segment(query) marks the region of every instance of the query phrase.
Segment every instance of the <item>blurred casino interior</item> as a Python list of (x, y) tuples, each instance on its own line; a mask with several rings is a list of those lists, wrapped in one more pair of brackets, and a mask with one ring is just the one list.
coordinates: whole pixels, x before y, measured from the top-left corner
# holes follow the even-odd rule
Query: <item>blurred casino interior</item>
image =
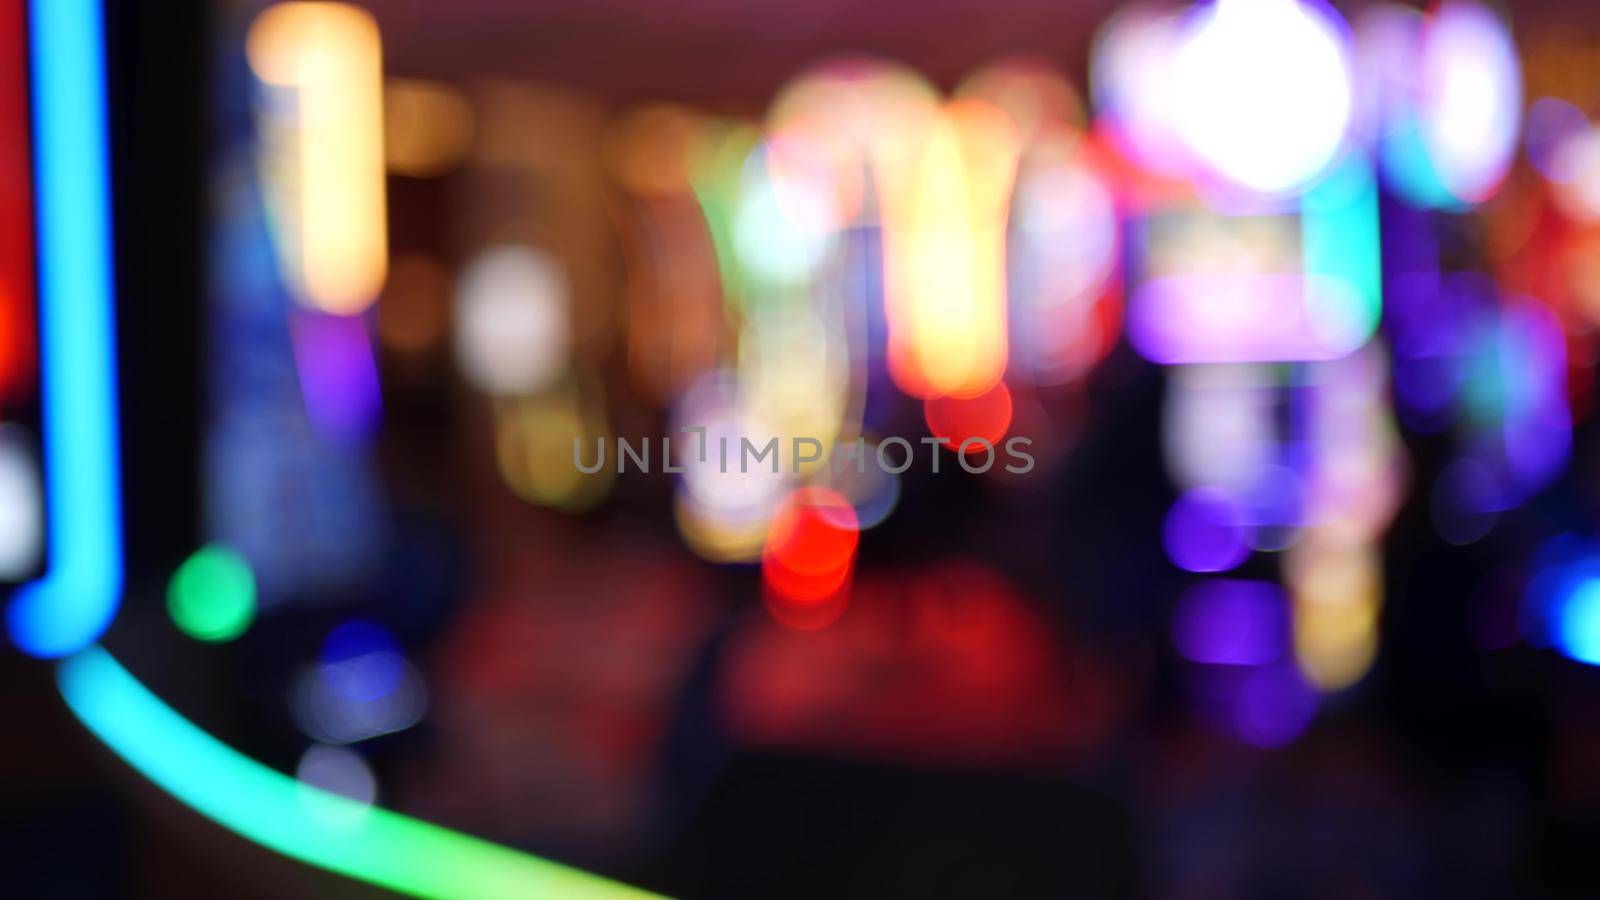
[(0, 592), (7, 740), (0, 752), (0, 894), (60, 897), (1040, 898), (1600, 898), (1600, 18), (1583, 2), (1320, 0), (806, 0), (363, 0), (359, 2), (0, 0)]

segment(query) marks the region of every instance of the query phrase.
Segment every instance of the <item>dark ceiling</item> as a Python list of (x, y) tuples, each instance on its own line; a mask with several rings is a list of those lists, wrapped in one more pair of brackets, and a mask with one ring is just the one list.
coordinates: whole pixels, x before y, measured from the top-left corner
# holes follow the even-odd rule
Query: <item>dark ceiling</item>
[[(354, 0), (375, 13), (385, 34), (386, 67), (394, 74), (459, 78), (497, 75), (535, 78), (585, 88), (616, 103), (656, 99), (691, 101), (712, 106), (759, 108), (783, 84), (808, 65), (827, 56), (854, 53), (876, 54), (908, 64), (947, 89), (977, 66), (1009, 53), (1033, 53), (1054, 61), (1082, 85), (1089, 45), (1097, 29), (1121, 3), (1111, 0), (623, 0)], [(1600, 45), (1600, 23), (1594, 0), (1520, 0), (1509, 4), (1519, 39), (1542, 35)], [(1334, 2), (1349, 18), (1366, 3)], [(264, 6), (267, 0), (235, 0), (245, 6)]]
[(976, 66), (1009, 52), (1033, 52), (1055, 60), (1079, 77), (1093, 31), (1116, 5), (1112, 0), (1009, 0), (987, 3), (970, 0), (888, 0), (869, 3), (832, 0), (539, 0), (373, 0), (368, 4), (383, 25), (389, 70), (403, 75), (512, 75), (542, 78), (585, 87), (613, 100), (672, 99), (712, 103), (761, 103), (798, 71), (822, 57), (844, 53), (870, 53), (905, 62), (947, 88)]

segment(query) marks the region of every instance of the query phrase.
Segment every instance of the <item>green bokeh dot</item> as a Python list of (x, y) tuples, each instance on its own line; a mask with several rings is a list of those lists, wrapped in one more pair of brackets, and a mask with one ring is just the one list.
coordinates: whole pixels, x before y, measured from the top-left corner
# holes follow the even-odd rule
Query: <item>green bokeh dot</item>
[(193, 638), (210, 642), (228, 641), (242, 634), (253, 620), (256, 609), (255, 583), (249, 564), (236, 552), (218, 545), (209, 545), (198, 550), (180, 565), (173, 575), (168, 587), (167, 602), (168, 611), (178, 628)]

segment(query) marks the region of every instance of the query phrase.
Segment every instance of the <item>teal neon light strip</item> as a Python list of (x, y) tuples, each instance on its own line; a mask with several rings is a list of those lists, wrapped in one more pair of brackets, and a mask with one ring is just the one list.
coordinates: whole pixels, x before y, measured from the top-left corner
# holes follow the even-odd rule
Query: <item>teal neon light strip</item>
[(46, 483), (50, 567), (45, 577), (20, 589), (7, 612), (8, 629), (17, 646), (35, 656), (61, 657), (91, 644), (110, 624), (120, 600), (123, 578), (110, 204), (103, 31), (100, 0), (34, 0), (29, 5), (35, 146)]
[(106, 651), (95, 645), (60, 663), (58, 684), (71, 710), (102, 741), (155, 784), (201, 814), (252, 841), (300, 861), (407, 894), (427, 897), (518, 898), (561, 898), (565, 900), (633, 900), (656, 895), (381, 808), (371, 807), (304, 784), (242, 755), (194, 725), (154, 695)]
[[(1377, 184), (1368, 162), (1354, 151), (1302, 200), (1302, 261), (1306, 276), (1324, 278), (1324, 285), (1339, 285), (1339, 291), (1325, 293), (1322, 306), (1312, 305), (1307, 312), (1314, 326), (1328, 343), (1350, 352), (1367, 342), (1376, 331), (1382, 315), (1382, 277)], [(1308, 303), (1317, 295), (1308, 291)]]

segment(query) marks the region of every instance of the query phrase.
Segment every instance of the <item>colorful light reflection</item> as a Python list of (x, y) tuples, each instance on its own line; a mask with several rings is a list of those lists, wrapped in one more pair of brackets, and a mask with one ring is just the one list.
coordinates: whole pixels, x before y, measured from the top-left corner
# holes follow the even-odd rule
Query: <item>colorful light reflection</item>
[[(1381, 313), (1377, 186), (1366, 163), (1354, 153), (1298, 203), (1298, 223), (1289, 217), (1239, 221), (1230, 241), (1226, 215), (1196, 209), (1146, 224), (1146, 255), (1172, 271), (1159, 270), (1133, 286), (1128, 309), (1128, 338), (1144, 357), (1163, 364), (1337, 359), (1355, 350), (1373, 336)], [(1297, 254), (1289, 249), (1290, 240), (1299, 243)]]

